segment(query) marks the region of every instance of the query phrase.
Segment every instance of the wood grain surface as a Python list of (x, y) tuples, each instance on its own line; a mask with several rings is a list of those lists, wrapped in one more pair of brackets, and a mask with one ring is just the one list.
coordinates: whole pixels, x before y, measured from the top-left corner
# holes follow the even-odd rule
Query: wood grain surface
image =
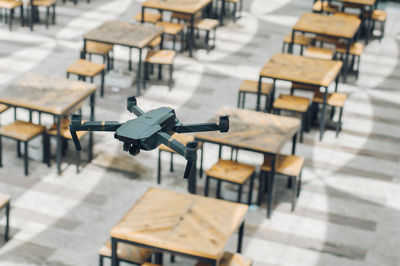
[(237, 231), (244, 219), (248, 209), (247, 205), (241, 204), (190, 194), (184, 194), (160, 188), (150, 188), (138, 201), (127, 214), (123, 217), (121, 221), (111, 229), (111, 236), (115, 238), (131, 241), (149, 246), (205, 258), (218, 260), (223, 255), (225, 246), (229, 238)]
[(281, 80), (303, 83), (325, 87), (329, 86), (335, 79), (340, 71), (343, 63), (340, 61), (335, 61), (314, 59), (290, 54), (279, 54), (274, 55), (264, 66), (260, 72), (260, 76)]
[(162, 34), (163, 30), (161, 27), (157, 27), (153, 25), (141, 24), (135, 24), (127, 22), (119, 21), (108, 21), (100, 26), (90, 31), (84, 35), (84, 39), (94, 41), (116, 45), (129, 46), (127, 47), (143, 48), (148, 45), (151, 41)]
[(32, 73), (28, 73), (8, 86), (2, 89), (0, 93), (0, 103), (16, 106), (49, 113), (57, 115), (62, 115), (67, 113), (69, 109), (76, 105), (95, 92), (96, 88), (94, 84), (62, 78), (50, 77)]
[(144, 7), (170, 11), (183, 13), (190, 14), (194, 14), (206, 7), (213, 0), (147, 0), (141, 5)]
[(229, 132), (225, 133), (213, 132), (199, 133), (195, 134), (195, 138), (202, 141), (208, 141), (237, 147), (257, 152), (278, 154), (285, 143), (293, 137), (300, 128), (300, 119), (282, 116), (242, 109), (223, 108), (213, 117), (212, 121), (217, 121), (219, 115), (229, 115), (230, 123)]
[(293, 30), (310, 33), (321, 34), (334, 37), (343, 38), (353, 38), (355, 35), (361, 23), (360, 19), (352, 17), (336, 16), (332, 16), (314, 13), (304, 13), (299, 19), (293, 28)]

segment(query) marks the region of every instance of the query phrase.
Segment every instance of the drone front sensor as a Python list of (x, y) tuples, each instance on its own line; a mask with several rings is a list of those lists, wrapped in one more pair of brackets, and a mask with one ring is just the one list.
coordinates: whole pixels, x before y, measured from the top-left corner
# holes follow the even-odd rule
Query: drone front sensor
[(185, 157), (188, 162), (185, 171), (184, 178), (188, 178), (193, 170), (197, 157), (197, 142), (189, 142), (186, 147), (176, 140), (171, 137), (174, 133), (185, 133), (211, 131), (229, 132), (229, 116), (221, 116), (219, 120), (219, 124), (213, 123), (207, 123), (183, 125), (177, 118), (174, 109), (167, 107), (162, 107), (145, 112), (138, 108), (136, 98), (133, 96), (127, 99), (127, 110), (137, 116), (137, 118), (129, 120), (123, 124), (116, 121), (94, 121), (82, 123), (82, 119), (80, 115), (71, 115), (70, 131), (75, 146), (77, 150), (81, 150), (81, 146), (78, 138), (76, 134), (77, 131), (111, 131), (115, 132), (114, 137), (123, 143), (123, 150), (128, 152), (134, 156), (138, 155), (141, 150), (152, 150), (163, 144)]

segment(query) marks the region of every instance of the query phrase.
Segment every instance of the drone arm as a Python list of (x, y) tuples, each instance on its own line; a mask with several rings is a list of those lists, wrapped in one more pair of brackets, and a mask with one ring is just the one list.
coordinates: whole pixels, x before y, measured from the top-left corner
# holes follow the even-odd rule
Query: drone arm
[(138, 107), (137, 106), (137, 101), (135, 96), (134, 96), (127, 98), (127, 110), (132, 113), (139, 117), (145, 113)]
[(201, 123), (197, 124), (181, 125), (175, 127), (174, 131), (178, 133), (188, 133), (195, 132), (214, 131), (227, 132), (229, 129), (229, 117), (227, 116), (221, 116), (219, 119), (219, 124), (213, 123)]
[(114, 121), (98, 121), (86, 122), (82, 124), (81, 115), (72, 115), (71, 118), (71, 123), (69, 127), (72, 139), (77, 150), (81, 150), (81, 146), (79, 140), (79, 139), (76, 133), (78, 131), (115, 131), (122, 125), (118, 122)]
[(160, 132), (158, 134), (160, 142), (164, 144), (183, 156), (184, 156), (187, 161), (187, 164), (185, 169), (184, 178), (187, 179), (191, 176), (192, 171), (196, 170), (195, 169), (197, 157), (197, 143), (196, 141), (192, 142), (190, 142), (184, 147), (181, 143), (174, 139), (166, 133)]

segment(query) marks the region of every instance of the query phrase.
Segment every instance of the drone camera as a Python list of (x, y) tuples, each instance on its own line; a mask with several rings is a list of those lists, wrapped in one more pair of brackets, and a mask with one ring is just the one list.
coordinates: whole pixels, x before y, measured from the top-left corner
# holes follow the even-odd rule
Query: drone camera
[(123, 145), (123, 149), (124, 151), (128, 151), (132, 156), (136, 156), (137, 155), (140, 153), (140, 147), (136, 145), (134, 145), (130, 143), (124, 143)]

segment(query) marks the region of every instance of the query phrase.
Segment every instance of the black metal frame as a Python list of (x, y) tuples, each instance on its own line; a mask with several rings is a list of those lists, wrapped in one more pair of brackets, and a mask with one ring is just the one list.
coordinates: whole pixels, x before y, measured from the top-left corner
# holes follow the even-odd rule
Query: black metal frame
[[(116, 249), (117, 251), (117, 246), (118, 242), (121, 242), (127, 244), (150, 249), (158, 253), (162, 253), (158, 256), (156, 256), (156, 264), (162, 265), (162, 257), (163, 253), (169, 253), (172, 255), (176, 255), (190, 258), (199, 260), (210, 263), (211, 266), (218, 266), (218, 260), (207, 258), (202, 257), (175, 251), (173, 250), (146, 245), (138, 242), (121, 239), (111, 236), (111, 247), (112, 251), (111, 258), (111, 266), (118, 266), (120, 259), (118, 259)], [(241, 253), (242, 249), (244, 229), (244, 220), (238, 230), (238, 236), (237, 253)]]

